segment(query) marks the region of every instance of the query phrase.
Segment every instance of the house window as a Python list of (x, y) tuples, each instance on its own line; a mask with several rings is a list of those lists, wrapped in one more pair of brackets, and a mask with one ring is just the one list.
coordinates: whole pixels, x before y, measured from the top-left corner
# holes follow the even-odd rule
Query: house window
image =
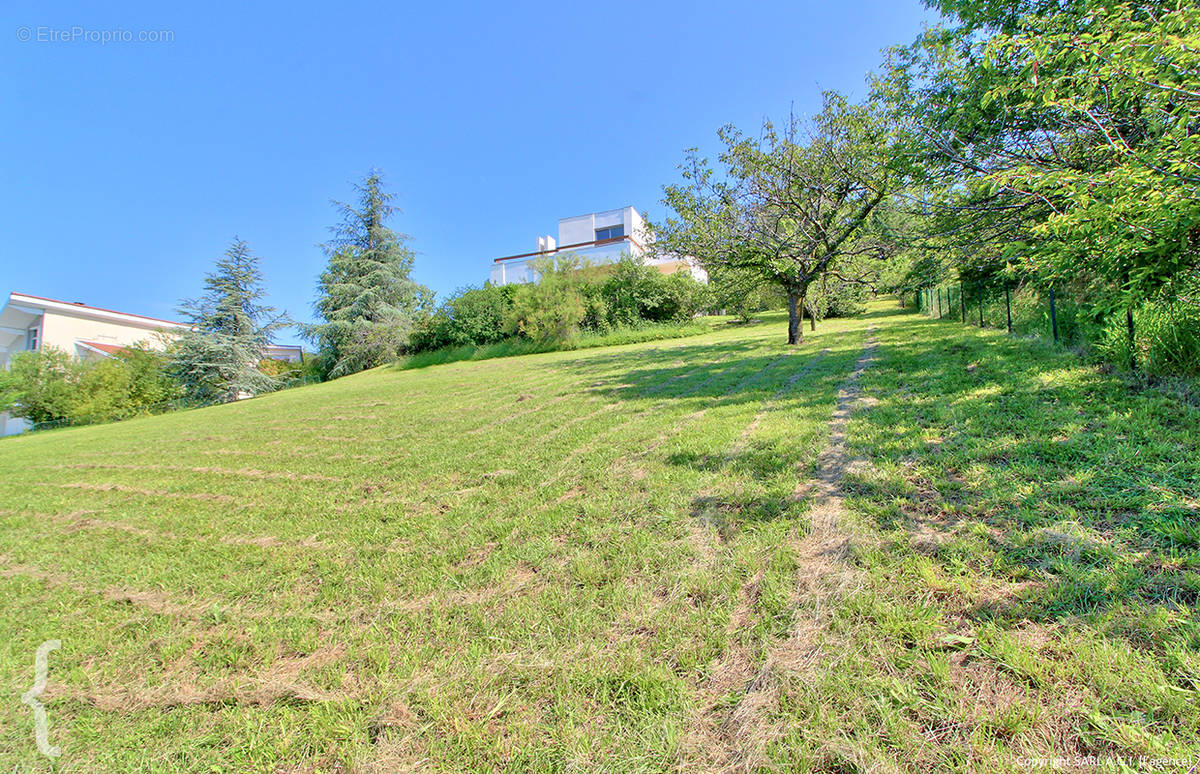
[(27, 350), (34, 351), (39, 348), (39, 340), (40, 328), (31, 328), (27, 330)]
[(595, 232), (597, 241), (618, 238), (624, 236), (624, 227), (622, 223), (618, 225), (596, 229)]

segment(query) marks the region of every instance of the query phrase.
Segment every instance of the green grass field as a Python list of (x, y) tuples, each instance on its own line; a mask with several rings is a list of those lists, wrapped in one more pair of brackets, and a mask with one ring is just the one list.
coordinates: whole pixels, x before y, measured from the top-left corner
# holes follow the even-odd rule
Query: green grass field
[[(1200, 756), (1200, 625), (1200, 410), (1164, 392), (1135, 389), (1051, 347), (911, 315), (880, 301), (863, 318), (825, 322), (799, 349), (785, 346), (781, 318), (683, 339), (369, 373), (238, 403), (110, 425), (45, 432), (0, 443), (0, 771), (828, 771), (1028, 770), (1027, 756)], [(19, 698), (33, 683), (34, 652), (48, 638), (62, 641), (49, 658), (49, 741), (63, 750), (53, 763), (36, 751), (32, 714)]]

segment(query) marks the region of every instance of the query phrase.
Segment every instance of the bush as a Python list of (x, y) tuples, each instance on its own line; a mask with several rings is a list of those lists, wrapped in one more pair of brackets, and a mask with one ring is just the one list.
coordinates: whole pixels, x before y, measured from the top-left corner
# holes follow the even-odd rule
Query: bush
[(264, 358), (259, 360), (257, 366), (259, 370), (268, 376), (285, 379), (294, 378), (302, 369), (302, 363), (297, 363), (285, 360), (270, 358)]
[(768, 283), (756, 274), (744, 270), (715, 267), (709, 274), (709, 283), (705, 289), (704, 302), (709, 308), (736, 316), (743, 323), (749, 323), (756, 313), (773, 308), (781, 308), (786, 305), (786, 294), (776, 285)]
[(1141, 338), (1145, 341), (1144, 366), (1147, 373), (1158, 376), (1179, 375), (1191, 377), (1200, 376), (1200, 306), (1176, 302), (1155, 305), (1151, 304), (1146, 305), (1134, 323), (1142, 328)]
[(472, 344), (488, 344), (498, 342), (506, 336), (504, 321), (512, 305), (512, 299), (519, 286), (496, 286), (488, 283), (479, 288), (469, 287), (457, 291), (414, 331), (410, 344), (410, 351), (417, 352), (447, 347), (454, 347)]
[(648, 324), (634, 328), (622, 328), (603, 333), (592, 331), (585, 331), (575, 338), (564, 342), (547, 342), (539, 343), (524, 339), (512, 337), (493, 344), (483, 345), (468, 345), (417, 353), (399, 361), (399, 368), (413, 369), (461, 361), (472, 361), (564, 350), (611, 346), (698, 335), (712, 331), (711, 327), (703, 322), (690, 321), (686, 323)]
[(810, 287), (808, 303), (810, 311), (815, 309), (817, 319), (848, 317), (864, 312), (870, 291), (867, 285), (856, 282), (850, 282), (828, 278), (825, 282), (815, 283)]
[(4, 388), (0, 392), (4, 395), (5, 403), (2, 408), (14, 416), (38, 423), (67, 418), (71, 413), (78, 364), (66, 353), (54, 347), (47, 347), (39, 351), (17, 353), (12, 359), (8, 369), (0, 373)]
[(280, 388), (284, 388), (304, 383), (316, 383), (324, 380), (326, 365), (317, 354), (303, 351), (300, 362), (295, 362), (272, 359), (264, 359), (259, 361), (259, 370), (271, 377), (275, 377)]
[(651, 266), (645, 265), (628, 256), (624, 256), (613, 267), (599, 289), (599, 294), (606, 304), (608, 322), (611, 327), (631, 327), (647, 322), (681, 322), (691, 318), (701, 307), (705, 301), (704, 286), (682, 272), (666, 276)]
[(514, 338), (541, 346), (569, 342), (584, 333), (605, 334), (614, 330), (638, 328), (649, 325), (687, 322), (709, 301), (706, 287), (685, 274), (665, 275), (626, 256), (614, 264), (592, 265), (570, 254), (535, 261), (533, 267), (539, 278), (537, 282), (520, 285), (469, 287), (456, 292), (416, 329), (410, 342), (408, 354), (466, 347), (486, 347)]
[[(1184, 277), (1172, 284), (1154, 300), (1144, 302), (1134, 310), (1134, 340), (1132, 353), (1125, 314), (1097, 303), (1095, 288), (1083, 283), (1073, 284), (1056, 292), (1056, 319), (1060, 343), (1078, 347), (1093, 361), (1107, 363), (1122, 369), (1127, 369), (1135, 353), (1138, 370), (1155, 377), (1200, 377), (1200, 277)], [(1008, 309), (1002, 283), (983, 286), (983, 320), (990, 327), (1005, 328), (1010, 313), (1014, 335), (1050, 338), (1053, 334), (1048, 294), (1029, 284), (1010, 288)], [(968, 283), (954, 283), (941, 289), (940, 304), (943, 317), (954, 320), (961, 320), (964, 290), (968, 324), (977, 324), (979, 317), (979, 289)], [(937, 316), (938, 296), (926, 300), (924, 294), (918, 294), (923, 312)]]
[(582, 291), (583, 281), (580, 271), (588, 266), (573, 255), (554, 258), (540, 259), (534, 262), (534, 269), (539, 276), (538, 282), (518, 286), (505, 319), (505, 332), (541, 343), (569, 341), (578, 335), (580, 326), (587, 314), (587, 303)]
[[(1200, 377), (1200, 304), (1190, 303), (1185, 299), (1171, 298), (1145, 303), (1134, 312), (1134, 350), (1138, 369), (1149, 375), (1159, 377)], [(1100, 330), (1091, 346), (1098, 358), (1123, 368), (1131, 363), (1131, 353), (1126, 319), (1122, 316), (1110, 320)]]
[(61, 350), (51, 347), (35, 352), (21, 352), (14, 357), (10, 368), (0, 375), (4, 402), (0, 408), (36, 424), (53, 421), (108, 421), (130, 417), (181, 395), (180, 385), (167, 375), (167, 359), (161, 354), (137, 344), (124, 349), (120, 355), (93, 362), (77, 361)]

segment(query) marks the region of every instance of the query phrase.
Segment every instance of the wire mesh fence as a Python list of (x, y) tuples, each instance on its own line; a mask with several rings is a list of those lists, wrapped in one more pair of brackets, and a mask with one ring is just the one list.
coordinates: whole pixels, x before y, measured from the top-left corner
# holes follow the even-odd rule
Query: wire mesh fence
[(1047, 337), (1062, 343), (1079, 343), (1082, 333), (1080, 307), (1074, 300), (1057, 295), (1052, 289), (1044, 291), (1028, 286), (1017, 286), (1004, 283), (959, 282), (929, 287), (918, 292), (918, 307), (921, 313), (934, 318), (949, 319), (976, 326), (1003, 329), (1015, 335)]
[[(30, 427), (30, 431), (40, 431), (68, 427), (111, 423), (139, 417), (156, 415), (189, 409), (201, 408), (226, 402), (222, 400), (195, 400), (184, 398), (176, 398), (170, 400), (139, 407), (128, 412), (120, 414), (92, 414), (34, 423)], [(274, 392), (321, 382), (320, 380), (306, 373), (301, 373), (296, 377), (281, 381)]]
[(1018, 336), (1040, 337), (1065, 345), (1082, 347), (1097, 359), (1149, 375), (1194, 378), (1200, 376), (1200, 282), (1194, 289), (1143, 302), (1103, 318), (1096, 318), (1095, 311), (1069, 294), (1052, 289), (994, 281), (961, 281), (927, 287), (917, 292), (917, 305), (921, 313), (937, 319), (950, 320), (984, 328), (1001, 329)]
[(192, 401), (182, 398), (171, 400), (136, 408), (126, 413), (118, 414), (92, 414), (34, 423), (31, 427), (31, 431), (40, 431), (75, 426), (83, 426), (115, 422), (142, 416), (148, 416), (213, 405), (219, 401)]

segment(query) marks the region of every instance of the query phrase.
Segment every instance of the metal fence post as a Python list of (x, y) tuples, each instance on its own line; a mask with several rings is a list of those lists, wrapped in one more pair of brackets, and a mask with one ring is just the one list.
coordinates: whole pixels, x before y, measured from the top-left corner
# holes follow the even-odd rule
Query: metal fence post
[(1052, 287), (1049, 291), (1049, 295), (1050, 313), (1052, 326), (1053, 340), (1057, 344), (1059, 340), (1058, 323), (1057, 325), (1055, 294)]
[(1126, 311), (1126, 320), (1128, 336), (1128, 342), (1130, 349), (1129, 362), (1131, 371), (1137, 371), (1137, 362), (1135, 346), (1135, 333), (1132, 306), (1128, 305)]
[(1006, 311), (1007, 329), (1009, 334), (1012, 335), (1012, 327), (1011, 306), (1009, 286), (1006, 280), (1004, 286)]

